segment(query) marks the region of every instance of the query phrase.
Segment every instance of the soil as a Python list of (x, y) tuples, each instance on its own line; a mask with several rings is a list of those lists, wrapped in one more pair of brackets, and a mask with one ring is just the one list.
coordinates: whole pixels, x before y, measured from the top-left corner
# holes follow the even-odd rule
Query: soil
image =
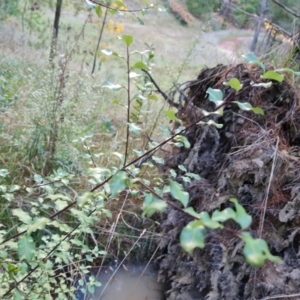
[[(223, 115), (209, 115), (215, 122), (224, 125), (221, 129), (211, 126), (196, 125), (189, 128), (184, 134), (192, 146), (188, 149), (175, 147), (166, 149), (163, 153), (166, 163), (161, 172), (167, 175), (171, 168), (177, 172), (179, 181), (190, 194), (190, 204), (196, 212), (204, 211), (211, 213), (217, 209), (221, 210), (233, 206), (228, 200), (234, 196), (252, 217), (253, 221), (249, 231), (254, 238), (262, 237), (268, 244), (271, 253), (281, 258), (282, 262), (278, 265), (269, 261), (261, 268), (255, 268), (246, 263), (242, 253), (243, 243), (238, 237), (240, 227), (233, 222), (226, 222), (225, 226), (228, 230), (219, 230), (207, 231), (205, 249), (195, 249), (191, 256), (184, 252), (179, 243), (179, 235), (183, 228), (192, 218), (171, 205), (162, 217), (161, 228), (162, 236), (160, 246), (163, 254), (159, 259), (160, 267), (159, 276), (161, 281), (170, 283), (171, 288), (167, 294), (167, 300), (183, 300), (202, 299), (209, 300), (226, 299), (230, 300), (273, 299), (273, 295), (285, 295), (280, 299), (290, 299), (287, 295), (300, 293), (300, 232), (299, 228), (300, 218), (300, 113), (298, 93), (287, 81), (275, 82), (268, 88), (251, 86), (253, 82), (260, 83), (262, 71), (253, 65), (237, 64), (235, 65), (221, 65), (201, 71), (197, 79), (190, 82), (178, 92), (182, 99), (178, 103), (179, 107), (177, 115), (186, 127), (203, 117), (203, 110), (214, 111), (215, 104), (209, 101), (206, 92), (208, 88), (221, 89), (226, 100)], [(264, 110), (264, 115), (258, 115), (250, 111), (242, 111), (233, 101), (247, 102)], [(190, 172), (200, 175), (201, 179), (186, 183), (181, 179), (184, 174), (178, 165), (182, 165)], [(238, 78), (243, 85), (242, 91), (237, 92), (222, 83), (231, 78)], [(178, 202), (170, 198), (174, 205), (180, 207)], [(180, 125), (174, 123), (174, 130)], [(232, 46), (227, 40), (226, 47)]]

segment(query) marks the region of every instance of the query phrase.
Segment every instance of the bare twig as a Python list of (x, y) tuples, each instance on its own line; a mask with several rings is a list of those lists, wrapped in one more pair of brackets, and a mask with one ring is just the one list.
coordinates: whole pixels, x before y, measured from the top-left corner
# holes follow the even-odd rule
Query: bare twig
[(170, 105), (177, 108), (179, 107), (179, 104), (175, 103), (174, 100), (171, 99), (168, 95), (163, 92), (155, 81), (150, 73), (144, 69), (141, 70), (146, 73), (149, 78), (154, 85), (157, 90)]
[(276, 0), (272, 0), (272, 2), (273, 2), (279, 6), (283, 9), (297, 18), (300, 18), (300, 14), (297, 13), (281, 3)]
[(99, 48), (103, 33), (106, 22), (107, 15), (108, 13), (108, 9), (106, 9), (104, 15), (102, 23), (102, 25), (98, 40), (96, 48), (94, 55), (93, 65), (91, 73), (92, 74), (94, 73), (96, 64), (97, 56)]
[(277, 137), (277, 140), (274, 153), (272, 166), (271, 171), (271, 172), (267, 189), (265, 196), (264, 203), (263, 201), (264, 207), (263, 212), (261, 218), (259, 226), (258, 234), (259, 238), (261, 238), (264, 224), (265, 216), (267, 208), (268, 198), (270, 189), (274, 174), (275, 166), (276, 168), (277, 154), (279, 141), (279, 137)]

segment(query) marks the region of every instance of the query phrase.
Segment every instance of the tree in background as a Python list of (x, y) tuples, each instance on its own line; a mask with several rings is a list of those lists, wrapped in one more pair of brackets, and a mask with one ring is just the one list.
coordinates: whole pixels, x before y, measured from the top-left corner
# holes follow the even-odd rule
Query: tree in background
[(61, 12), (62, 4), (62, 0), (57, 0), (56, 5), (55, 16), (53, 28), (53, 32), (51, 44), (50, 55), (49, 59), (51, 63), (52, 62), (55, 54), (55, 51), (57, 43), (58, 34), (59, 28), (59, 24)]

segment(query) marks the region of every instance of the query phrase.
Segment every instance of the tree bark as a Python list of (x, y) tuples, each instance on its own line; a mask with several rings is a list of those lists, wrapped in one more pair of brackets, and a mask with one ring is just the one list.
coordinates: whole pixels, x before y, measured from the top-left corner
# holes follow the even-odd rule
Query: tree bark
[(267, 11), (268, 5), (268, 0), (262, 0), (261, 5), (260, 17), (258, 20), (258, 22), (254, 35), (250, 49), (250, 51), (254, 52), (257, 44), (258, 39), (262, 24), (263, 24), (263, 20), (265, 17)]
[(56, 4), (55, 17), (54, 21), (52, 38), (51, 43), (50, 54), (49, 61), (52, 62), (54, 58), (55, 54), (56, 47), (57, 45), (57, 41), (59, 28), (60, 14), (61, 16), (62, 1), (64, 0), (57, 0)]

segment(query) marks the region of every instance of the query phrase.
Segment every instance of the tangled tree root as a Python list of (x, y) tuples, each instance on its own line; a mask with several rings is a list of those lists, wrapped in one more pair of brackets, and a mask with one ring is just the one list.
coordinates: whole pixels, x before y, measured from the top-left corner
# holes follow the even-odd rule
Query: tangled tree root
[[(211, 212), (216, 209), (223, 209), (230, 206), (229, 198), (236, 197), (253, 218), (253, 222), (249, 230), (254, 237), (260, 237), (266, 240), (273, 255), (279, 256), (282, 260), (281, 265), (268, 262), (261, 268), (250, 267), (245, 261), (242, 254), (243, 242), (237, 238), (238, 225), (230, 221), (224, 224), (233, 231), (216, 230), (207, 232), (205, 249), (196, 249), (191, 256), (184, 252), (179, 243), (179, 234), (183, 228), (192, 218), (172, 207), (168, 208), (161, 224), (162, 236), (161, 247), (165, 254), (160, 262), (160, 280), (170, 282), (171, 286), (167, 299), (173, 300), (204, 299), (208, 300), (227, 299), (260, 299), (271, 295), (300, 293), (300, 167), (300, 118), (299, 99), (295, 90), (286, 80), (281, 83), (274, 82), (270, 88), (252, 87), (251, 82), (261, 82), (261, 72), (258, 68), (240, 64), (232, 66), (219, 65), (214, 68), (203, 70), (196, 80), (192, 81), (179, 92), (181, 100), (177, 115), (186, 126), (198, 120), (203, 115), (202, 110), (211, 111), (215, 110), (215, 104), (208, 101), (207, 88), (221, 89), (226, 100), (233, 96), (235, 101), (248, 102), (254, 107), (261, 107), (264, 111), (264, 115), (256, 115), (251, 111), (243, 111), (234, 103), (230, 102), (225, 106), (223, 116), (217, 115), (210, 116), (215, 122), (223, 124), (221, 130), (209, 125), (203, 126), (197, 125), (188, 129), (185, 134), (191, 145), (190, 149), (183, 148), (173, 148), (171, 154), (166, 159), (165, 172), (173, 168), (177, 173), (179, 178), (183, 173), (177, 166), (184, 165), (188, 172), (192, 172), (200, 175), (202, 180), (183, 185), (190, 195), (190, 205), (198, 212), (204, 211)], [(238, 78), (243, 85), (242, 91), (236, 95), (234, 90), (222, 83), (232, 78)]]

